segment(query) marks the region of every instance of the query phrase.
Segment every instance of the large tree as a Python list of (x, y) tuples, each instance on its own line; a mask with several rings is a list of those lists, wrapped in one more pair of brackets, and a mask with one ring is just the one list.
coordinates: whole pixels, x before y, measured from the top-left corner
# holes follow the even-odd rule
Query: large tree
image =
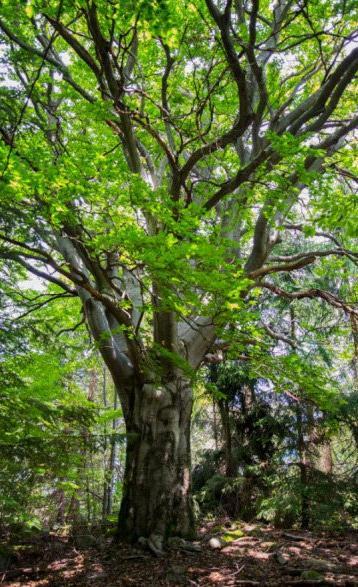
[[(254, 342), (246, 334), (251, 309), (261, 290), (290, 299), (318, 298), (352, 315), (353, 307), (336, 292), (313, 285), (300, 290), (295, 279), (323, 258), (334, 256), (352, 263), (356, 257), (349, 247), (349, 220), (344, 234), (338, 231), (339, 221), (349, 203), (352, 178), (350, 137), (356, 123), (352, 85), (358, 62), (349, 15), (351, 2), (231, 1), (143, 0), (139, 2), (110, 0), (37, 0), (25, 1), (4, 0), (1, 5), (2, 78), (0, 122), (2, 170), (0, 254), (7, 264), (18, 264), (39, 278), (57, 284), (59, 295), (79, 297), (85, 321), (112, 375), (121, 402), (127, 430), (127, 457), (119, 529), (126, 538), (144, 537), (152, 549), (160, 552), (167, 534), (189, 536), (194, 532), (190, 492), (190, 426), (193, 376), (212, 347), (231, 344), (238, 353)], [(291, 239), (292, 231), (307, 238)]]

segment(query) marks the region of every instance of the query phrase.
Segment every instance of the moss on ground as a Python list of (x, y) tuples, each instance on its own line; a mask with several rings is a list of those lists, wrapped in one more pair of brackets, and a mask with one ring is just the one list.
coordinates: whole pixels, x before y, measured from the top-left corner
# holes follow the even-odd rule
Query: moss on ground
[(230, 530), (226, 532), (221, 536), (221, 540), (226, 543), (230, 543), (244, 536), (244, 532), (240, 529), (236, 529), (234, 530)]

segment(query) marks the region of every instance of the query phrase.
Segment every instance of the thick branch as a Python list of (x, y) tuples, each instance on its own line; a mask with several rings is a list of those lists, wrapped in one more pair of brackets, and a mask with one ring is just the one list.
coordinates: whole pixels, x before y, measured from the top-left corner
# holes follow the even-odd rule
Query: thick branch
[(275, 265), (269, 266), (264, 266), (257, 270), (253, 271), (248, 274), (250, 278), (256, 278), (261, 277), (268, 274), (282, 272), (288, 272), (299, 269), (311, 264), (315, 261), (315, 256), (307, 256), (307, 257), (299, 259), (293, 262), (289, 263)]

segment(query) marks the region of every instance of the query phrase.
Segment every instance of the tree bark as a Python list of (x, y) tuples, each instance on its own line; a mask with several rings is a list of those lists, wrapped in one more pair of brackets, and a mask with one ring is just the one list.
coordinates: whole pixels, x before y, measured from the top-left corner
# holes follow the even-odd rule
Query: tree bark
[[(103, 519), (112, 513), (113, 497), (115, 482), (115, 470), (117, 455), (117, 448), (116, 433), (119, 423), (118, 417), (112, 421), (112, 430), (110, 440), (110, 453), (107, 467), (105, 464), (105, 470), (104, 474), (105, 478), (104, 483), (102, 510), (102, 515)], [(114, 388), (114, 394), (113, 409), (118, 409), (118, 397), (117, 390)]]
[(147, 538), (150, 548), (161, 551), (166, 538), (171, 535), (189, 538), (194, 536), (194, 519), (190, 491), (191, 485), (190, 438), (190, 426), (192, 403), (192, 391), (189, 383), (179, 376), (162, 385), (148, 383), (139, 388), (133, 388), (133, 405), (126, 423), (127, 429), (127, 448), (122, 501), (119, 517), (118, 535), (133, 541), (141, 537)]
[(301, 528), (306, 530), (309, 529), (310, 523), (310, 503), (308, 494), (309, 488), (308, 470), (307, 453), (307, 449), (304, 436), (303, 423), (303, 410), (302, 406), (298, 404), (297, 407), (297, 445), (299, 458), (300, 480), (301, 513)]
[(318, 467), (321, 472), (329, 476), (331, 476), (333, 472), (333, 464), (332, 449), (330, 439), (326, 438), (323, 442), (319, 448), (319, 458)]
[(221, 419), (223, 432), (224, 442), (225, 466), (225, 473), (226, 477), (233, 477), (236, 473), (235, 469), (236, 469), (232, 452), (232, 435), (230, 421), (230, 412), (228, 402), (224, 400), (221, 400), (218, 402)]

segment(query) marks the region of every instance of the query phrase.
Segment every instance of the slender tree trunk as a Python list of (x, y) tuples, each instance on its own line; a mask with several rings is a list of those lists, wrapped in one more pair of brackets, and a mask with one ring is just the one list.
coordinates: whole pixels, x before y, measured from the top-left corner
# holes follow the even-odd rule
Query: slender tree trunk
[(223, 430), (224, 442), (225, 466), (225, 475), (228, 477), (233, 477), (235, 474), (235, 466), (232, 451), (232, 435), (230, 423), (230, 414), (229, 407), (227, 401), (222, 400), (218, 402), (222, 425)]
[[(110, 453), (109, 457), (108, 466), (105, 471), (105, 478), (103, 500), (103, 511), (102, 509), (103, 518), (108, 515), (112, 513), (113, 496), (114, 488), (114, 474), (117, 455), (117, 443), (115, 435), (118, 425), (118, 420), (119, 419), (115, 418), (112, 423), (112, 434), (110, 440)], [(117, 410), (118, 404), (118, 396), (115, 389), (114, 395), (113, 408)]]
[[(109, 463), (108, 478), (108, 482), (106, 500), (106, 515), (110, 515), (112, 512), (113, 503), (114, 481), (115, 481), (114, 476), (115, 466), (117, 455), (117, 443), (115, 437), (111, 441), (111, 447)], [(113, 430), (114, 434), (116, 429), (114, 425)]]
[(300, 462), (300, 471), (301, 493), (301, 525), (302, 529), (309, 529), (310, 523), (310, 506), (308, 494), (308, 474), (307, 465), (304, 460)]
[(216, 406), (216, 402), (214, 398), (213, 400), (213, 430), (214, 436), (215, 450), (218, 451), (218, 430), (217, 419)]
[(89, 525), (91, 523), (92, 515), (91, 499), (90, 492), (90, 487), (89, 474), (88, 467), (86, 464), (86, 505), (87, 521)]
[(308, 492), (309, 487), (307, 454), (306, 445), (304, 437), (303, 420), (303, 410), (301, 405), (297, 405), (297, 422), (298, 444), (299, 463), (300, 475), (301, 512), (301, 525), (302, 529), (308, 529), (310, 524), (310, 506)]
[(126, 422), (127, 430), (127, 449), (122, 502), (120, 511), (118, 532), (119, 536), (134, 540), (144, 536), (151, 548), (161, 550), (166, 537), (170, 535), (185, 537), (193, 537), (194, 529), (194, 521), (190, 494), (191, 482), (190, 439), (190, 426), (192, 403), (192, 390), (187, 381), (180, 376), (162, 385), (146, 384), (140, 389), (133, 389), (133, 405)]
[[(107, 452), (107, 443), (108, 437), (107, 422), (104, 425), (104, 445), (103, 449), (104, 455), (104, 462), (103, 466), (104, 474), (103, 493), (102, 500), (102, 519), (103, 521), (108, 513), (107, 509), (108, 495), (108, 479), (106, 461), (105, 457)], [(106, 367), (107, 366), (103, 365), (102, 372), (102, 399), (104, 407), (107, 408), (107, 388), (106, 371)]]
[(352, 360), (353, 379), (356, 388), (358, 382), (358, 319), (352, 314), (350, 318), (351, 320), (351, 326), (353, 341), (354, 350)]
[(80, 516), (80, 504), (78, 499), (76, 495), (74, 493), (71, 498), (71, 499), (66, 517), (66, 522), (71, 522), (72, 526), (76, 526), (78, 524)]
[(56, 523), (62, 525), (65, 523), (65, 518), (66, 500), (64, 492), (62, 489), (57, 489), (54, 496), (57, 502), (58, 506), (56, 518)]

